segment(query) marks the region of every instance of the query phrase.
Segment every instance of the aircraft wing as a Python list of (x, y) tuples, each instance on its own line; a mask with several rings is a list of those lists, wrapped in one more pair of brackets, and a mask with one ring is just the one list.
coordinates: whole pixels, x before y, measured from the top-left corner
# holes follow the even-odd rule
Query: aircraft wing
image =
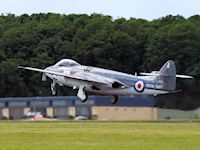
[(130, 87), (126, 85), (119, 81), (115, 79), (110, 78), (99, 75), (97, 75), (90, 73), (84, 72), (78, 71), (80, 72), (75, 72), (71, 71), (71, 73), (67, 73), (52, 71), (35, 68), (29, 67), (18, 66), (18, 68), (27, 69), (25, 70), (30, 70), (34, 71), (39, 72), (50, 74), (61, 76), (63, 76), (67, 78), (75, 79), (83, 81), (91, 82), (95, 84), (101, 84), (109, 86), (113, 88), (123, 88)]

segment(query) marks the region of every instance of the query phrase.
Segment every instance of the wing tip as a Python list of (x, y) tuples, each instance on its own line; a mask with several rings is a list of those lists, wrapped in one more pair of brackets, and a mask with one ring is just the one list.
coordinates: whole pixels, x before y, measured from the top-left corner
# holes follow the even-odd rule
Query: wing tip
[(21, 66), (17, 66), (17, 68), (24, 69), (26, 67)]
[(185, 75), (176, 75), (177, 78), (189, 79), (193, 79), (194, 77), (193, 76)]

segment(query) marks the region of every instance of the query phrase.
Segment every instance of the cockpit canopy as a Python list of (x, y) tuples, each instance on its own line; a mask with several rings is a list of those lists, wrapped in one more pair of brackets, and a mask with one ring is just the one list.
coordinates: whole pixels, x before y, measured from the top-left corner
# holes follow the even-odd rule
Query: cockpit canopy
[(63, 59), (61, 60), (54, 65), (56, 66), (60, 66), (69, 67), (76, 66), (80, 65), (80, 64), (73, 60), (69, 59)]

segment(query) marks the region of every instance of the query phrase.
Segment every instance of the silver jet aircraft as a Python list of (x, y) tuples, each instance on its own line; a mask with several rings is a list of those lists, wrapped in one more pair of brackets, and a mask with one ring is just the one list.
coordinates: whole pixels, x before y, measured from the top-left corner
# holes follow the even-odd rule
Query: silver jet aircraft
[(34, 68), (30, 67), (25, 67), (19, 66), (19, 68), (35, 71), (43, 73), (42, 77), (42, 81), (46, 81), (48, 77), (52, 79), (51, 88), (52, 94), (55, 95), (56, 93), (56, 83), (60, 86), (64, 85), (78, 90), (77, 95), (83, 103), (87, 100), (88, 96), (88, 91), (97, 95), (106, 95), (110, 96), (110, 100), (113, 105), (118, 101), (118, 97), (124, 95), (134, 96), (135, 95), (153, 95), (155, 96), (161, 94), (165, 94), (175, 92), (176, 86), (176, 77), (183, 78), (194, 78), (186, 75), (176, 75), (176, 68), (175, 63), (171, 60), (167, 61), (159, 71), (154, 71), (150, 73), (140, 73), (142, 76), (133, 75), (101, 68), (93, 67), (89, 66), (81, 65), (75, 61), (70, 59), (62, 59), (54, 65), (48, 67), (43, 70), (43, 69)]

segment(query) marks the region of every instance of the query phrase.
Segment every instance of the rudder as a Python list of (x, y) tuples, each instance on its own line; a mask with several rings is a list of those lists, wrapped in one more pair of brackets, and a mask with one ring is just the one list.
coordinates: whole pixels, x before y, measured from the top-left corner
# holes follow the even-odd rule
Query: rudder
[(159, 76), (156, 77), (157, 81), (157, 82), (162, 83), (162, 89), (165, 90), (172, 91), (176, 89), (176, 67), (174, 61), (170, 60), (166, 62), (159, 71)]

